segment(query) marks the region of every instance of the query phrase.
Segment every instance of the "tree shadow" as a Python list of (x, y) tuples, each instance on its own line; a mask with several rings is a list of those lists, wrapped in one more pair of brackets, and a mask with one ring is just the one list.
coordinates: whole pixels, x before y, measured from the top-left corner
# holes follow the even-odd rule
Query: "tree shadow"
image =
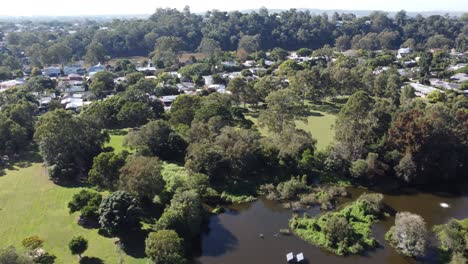
[(127, 234), (121, 236), (120, 239), (122, 245), (122, 249), (126, 254), (135, 258), (144, 258), (146, 257), (145, 250), (145, 241), (149, 232), (150, 231), (144, 230), (135, 230), (135, 231), (127, 233)]
[(91, 257), (85, 256), (84, 257), (80, 259), (79, 264), (104, 264), (104, 261), (99, 258), (95, 257)]
[(207, 229), (202, 236), (201, 241), (201, 246), (200, 255), (209, 256), (219, 256), (223, 255), (237, 247), (239, 243), (237, 238), (228, 230), (222, 225), (218, 216), (214, 216), (216, 217), (211, 217), (209, 225)]

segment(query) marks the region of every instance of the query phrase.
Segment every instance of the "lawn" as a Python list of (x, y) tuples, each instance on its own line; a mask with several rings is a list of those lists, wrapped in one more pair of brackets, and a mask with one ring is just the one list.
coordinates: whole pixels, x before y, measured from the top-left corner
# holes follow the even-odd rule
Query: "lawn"
[(101, 259), (105, 263), (118, 263), (121, 257), (125, 263), (145, 264), (147, 259), (138, 259), (127, 255), (116, 247), (114, 239), (99, 235), (97, 229), (85, 229), (77, 224), (78, 213), (70, 215), (68, 211), (67, 204), (73, 195), (78, 192), (80, 188), (61, 187), (55, 184), (48, 179), (45, 168), (38, 162), (32, 163), (23, 163), (23, 168), (15, 166), (4, 170), (0, 179), (0, 248), (12, 245), (21, 250), (21, 241), (26, 237), (37, 235), (45, 240), (45, 250), (57, 256), (56, 263), (78, 263), (78, 258), (69, 252), (68, 243), (73, 236), (81, 235), (89, 240), (89, 247), (84, 255)]
[(119, 153), (125, 150), (131, 153), (133, 152), (132, 150), (124, 146), (123, 145), (125, 138), (126, 137), (128, 133), (128, 129), (121, 129), (119, 130), (109, 130), (108, 132), (110, 137), (110, 141), (104, 146), (108, 147), (109, 146), (113, 148), (116, 153)]
[[(338, 113), (341, 106), (340, 104), (335, 105), (330, 103), (325, 103), (322, 105), (312, 104), (308, 103), (309, 111), (307, 118), (307, 122), (301, 121), (296, 121), (296, 126), (301, 129), (302, 129), (311, 133), (313, 138), (317, 139), (317, 149), (322, 150), (326, 148), (333, 141), (334, 133), (333, 126), (336, 118), (336, 114)], [(256, 124), (258, 123), (258, 113), (250, 113), (246, 115), (246, 118), (252, 121)], [(260, 133), (263, 135), (267, 135), (269, 131), (265, 128), (259, 128)]]

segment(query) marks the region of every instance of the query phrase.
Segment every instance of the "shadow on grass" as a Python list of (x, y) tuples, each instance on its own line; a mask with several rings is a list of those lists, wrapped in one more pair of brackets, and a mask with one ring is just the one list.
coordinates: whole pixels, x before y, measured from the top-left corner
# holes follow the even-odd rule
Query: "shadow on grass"
[(309, 106), (309, 110), (318, 111), (327, 113), (332, 114), (338, 114), (342, 107), (342, 105), (340, 104), (336, 104), (328, 102), (323, 102), (315, 104), (310, 104)]
[(33, 163), (38, 163), (43, 161), (39, 153), (38, 149), (36, 145), (31, 145), (21, 153), (17, 155), (12, 155), (7, 157), (1, 161), (0, 166), (0, 176), (6, 175), (6, 170), (18, 170), (18, 168), (26, 168), (32, 166)]
[(85, 256), (84, 257), (80, 259), (79, 264), (102, 264), (105, 262), (99, 258), (95, 257), (91, 257)]
[(145, 250), (145, 240), (149, 232), (150, 231), (144, 230), (136, 230), (128, 234), (123, 235), (120, 240), (122, 244), (122, 248), (123, 250), (126, 254), (135, 258), (144, 258), (146, 257)]

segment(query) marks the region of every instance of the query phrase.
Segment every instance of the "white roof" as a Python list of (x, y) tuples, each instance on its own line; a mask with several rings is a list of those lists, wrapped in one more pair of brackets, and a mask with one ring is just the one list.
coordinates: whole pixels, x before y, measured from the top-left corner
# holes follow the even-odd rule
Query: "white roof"
[(300, 253), (296, 255), (296, 260), (299, 262), (304, 260), (304, 256), (303, 253)]
[(293, 260), (294, 258), (294, 254), (291, 252), (287, 254), (286, 257), (286, 258), (288, 262)]

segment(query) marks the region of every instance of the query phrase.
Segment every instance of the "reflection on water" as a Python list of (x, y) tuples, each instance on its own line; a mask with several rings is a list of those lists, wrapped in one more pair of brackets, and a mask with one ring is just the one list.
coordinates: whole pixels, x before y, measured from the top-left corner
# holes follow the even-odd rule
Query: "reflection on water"
[[(348, 263), (352, 264), (371, 263), (435, 263), (435, 257), (432, 252), (424, 259), (416, 261), (399, 256), (384, 240), (385, 233), (394, 222), (393, 216), (377, 223), (374, 227), (375, 236), (381, 243), (382, 247), (370, 252), (364, 256), (339, 257), (321, 250), (316, 247), (305, 242), (294, 236), (284, 236), (278, 235), (280, 229), (287, 228), (291, 213), (276, 202), (265, 199), (261, 199), (253, 203), (233, 206), (223, 214), (211, 217), (208, 230), (202, 237), (202, 255), (193, 262), (200, 264), (213, 264), (286, 263), (285, 256), (288, 252), (303, 253), (310, 263)], [(452, 217), (460, 219), (468, 217), (468, 195), (464, 194), (452, 194), (457, 191), (453, 188), (448, 188), (451, 192), (432, 193), (428, 192), (417, 192), (413, 190), (401, 190), (397, 193), (381, 190), (375, 190), (385, 194), (384, 203), (396, 211), (409, 211), (420, 215), (425, 219), (429, 230), (433, 225), (445, 223)], [(362, 193), (364, 189), (349, 188), (353, 200)], [(313, 208), (307, 212), (311, 215), (319, 213), (318, 208)], [(451, 206), (447, 208), (441, 207), (439, 203), (446, 203)], [(467, 190), (466, 185), (456, 187), (460, 190)], [(263, 238), (259, 235), (263, 233)]]

